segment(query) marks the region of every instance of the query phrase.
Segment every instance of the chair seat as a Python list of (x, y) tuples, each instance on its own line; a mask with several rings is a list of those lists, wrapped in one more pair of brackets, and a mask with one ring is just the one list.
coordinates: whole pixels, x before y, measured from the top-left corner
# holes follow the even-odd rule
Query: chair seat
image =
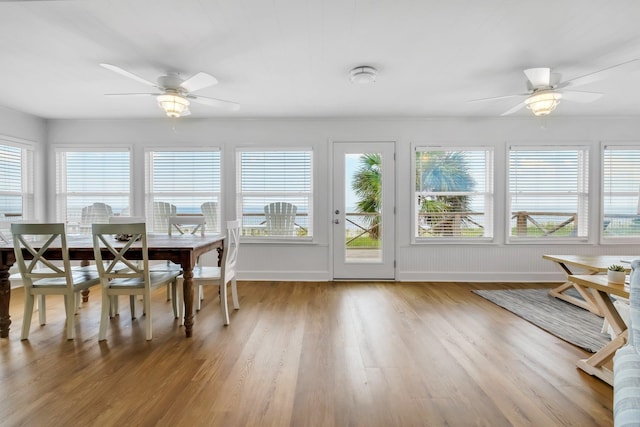
[[(129, 278), (117, 279), (118, 278), (110, 280), (109, 284), (109, 288), (134, 289), (138, 288), (142, 289), (146, 286), (143, 278)], [(172, 281), (181, 273), (178, 271), (168, 272), (159, 271), (155, 272), (153, 271), (149, 272), (150, 280), (150, 286), (153, 287), (162, 285)]]
[(199, 266), (193, 269), (193, 280), (204, 279), (208, 279), (213, 280), (221, 278), (221, 267), (205, 266)]
[[(91, 287), (99, 283), (99, 276), (97, 272), (83, 271), (72, 271), (72, 275), (74, 284), (74, 288), (79, 289)], [(34, 281), (32, 286), (35, 288), (58, 287), (63, 288), (67, 286), (66, 278), (61, 277), (56, 277), (52, 278), (45, 278)]]

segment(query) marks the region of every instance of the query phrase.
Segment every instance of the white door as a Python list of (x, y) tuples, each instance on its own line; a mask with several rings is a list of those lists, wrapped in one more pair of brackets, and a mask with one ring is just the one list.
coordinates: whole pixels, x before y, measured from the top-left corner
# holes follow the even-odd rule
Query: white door
[(394, 213), (395, 195), (394, 142), (333, 142), (333, 261), (334, 279), (395, 279), (395, 222)]

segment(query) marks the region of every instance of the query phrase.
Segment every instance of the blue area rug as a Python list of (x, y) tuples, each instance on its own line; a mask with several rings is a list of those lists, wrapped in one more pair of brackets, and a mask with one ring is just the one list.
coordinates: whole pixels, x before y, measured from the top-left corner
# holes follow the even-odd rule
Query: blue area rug
[(602, 318), (588, 311), (559, 299), (549, 296), (549, 288), (543, 289), (478, 290), (471, 291), (478, 295), (513, 313), (546, 331), (562, 339), (587, 351), (593, 353), (611, 341), (609, 335), (601, 333), (603, 322)]

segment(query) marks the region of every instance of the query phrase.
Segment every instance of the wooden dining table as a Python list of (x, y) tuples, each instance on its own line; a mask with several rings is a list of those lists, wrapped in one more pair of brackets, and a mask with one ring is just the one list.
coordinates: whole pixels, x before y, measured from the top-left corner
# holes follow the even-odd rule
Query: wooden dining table
[[(149, 233), (147, 237), (148, 253), (149, 260), (168, 260), (180, 265), (183, 271), (183, 290), (185, 308), (184, 321), (185, 333), (187, 337), (191, 337), (193, 332), (193, 313), (194, 301), (193, 278), (193, 269), (199, 256), (217, 249), (220, 261), (224, 245), (225, 235), (204, 236), (188, 234), (169, 236), (165, 234), (155, 234)], [(8, 242), (0, 242), (0, 338), (8, 338), (11, 321), (9, 310), (11, 292), (10, 275), (9, 271), (16, 260), (12, 243)], [(66, 238), (70, 260), (80, 261), (82, 265), (88, 265), (94, 258), (92, 236), (87, 234), (79, 235), (68, 234)], [(142, 252), (140, 243), (136, 242), (128, 252), (132, 259), (142, 259)], [(46, 257), (50, 259), (62, 259), (62, 253), (59, 247), (52, 246), (46, 253)], [(104, 249), (102, 256), (109, 260), (114, 256)], [(25, 257), (31, 256), (25, 252)]]
[[(563, 270), (567, 277), (567, 281), (563, 284), (550, 290), (550, 295), (590, 311), (602, 317), (604, 314), (593, 293), (586, 287), (579, 283), (568, 279), (570, 275), (578, 274), (574, 269), (584, 270), (583, 274), (594, 275), (606, 273), (610, 265), (615, 264), (622, 265), (629, 274), (630, 268), (630, 260), (639, 257), (627, 255), (543, 255), (543, 259), (551, 261), (555, 263)], [(575, 289), (580, 295), (582, 299), (566, 293), (570, 289)]]

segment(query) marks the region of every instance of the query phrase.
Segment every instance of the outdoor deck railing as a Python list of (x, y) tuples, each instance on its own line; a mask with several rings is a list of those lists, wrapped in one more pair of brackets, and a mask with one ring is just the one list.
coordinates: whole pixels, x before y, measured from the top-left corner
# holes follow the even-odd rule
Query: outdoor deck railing
[[(572, 225), (572, 230), (576, 229), (577, 225), (577, 214), (573, 213), (559, 212), (546, 212), (518, 211), (511, 214), (511, 219), (515, 221), (515, 226), (514, 235), (520, 237), (538, 235), (548, 236), (558, 232), (563, 229)], [(418, 212), (419, 230), (423, 235), (450, 236), (460, 236), (464, 234), (464, 229), (474, 228), (479, 229), (485, 229), (477, 218), (484, 216), (484, 212)], [(551, 225), (542, 222), (541, 218), (549, 218), (552, 217), (568, 217), (558, 224), (551, 222)]]

